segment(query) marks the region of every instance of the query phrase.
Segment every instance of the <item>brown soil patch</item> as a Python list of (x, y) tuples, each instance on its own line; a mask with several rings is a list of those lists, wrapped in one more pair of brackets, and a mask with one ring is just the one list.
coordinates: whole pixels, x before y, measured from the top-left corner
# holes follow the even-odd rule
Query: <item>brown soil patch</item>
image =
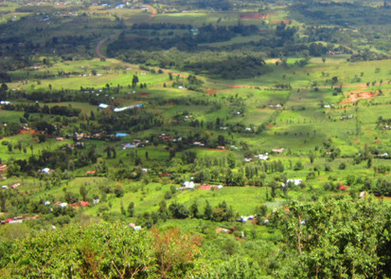
[(120, 105), (125, 103), (129, 100), (121, 99), (116, 99), (116, 101), (115, 99), (116, 103), (120, 104)]
[(201, 148), (203, 149), (212, 151), (221, 152), (226, 152), (226, 150), (217, 149), (207, 148)]
[(149, 5), (143, 5), (146, 7), (151, 10), (152, 14), (146, 21), (149, 21), (153, 19), (156, 15), (157, 14), (156, 9)]
[(251, 13), (245, 13), (240, 16), (240, 19), (267, 19), (265, 18), (276, 16), (273, 14), (267, 14)]
[(391, 198), (391, 197), (383, 196), (378, 196), (375, 198), (380, 199), (382, 199), (380, 200), (385, 199), (390, 200)]
[(242, 14), (240, 17), (240, 19), (260, 19), (264, 18), (261, 14), (257, 13), (245, 13), (247, 14)]
[(145, 93), (140, 93), (137, 95), (142, 96), (148, 96), (151, 94), (149, 93), (143, 92)]
[(349, 97), (343, 100), (340, 104), (344, 104), (353, 103), (357, 101), (362, 99), (367, 100), (375, 98), (378, 94), (377, 92), (375, 93), (373, 93), (368, 91), (359, 93), (354, 93), (354, 90)]
[(270, 21), (270, 24), (283, 24), (281, 23), (286, 24), (291, 24), (291, 21), (289, 20), (278, 20), (280, 21), (276, 20), (278, 21)]
[[(220, 233), (222, 231), (226, 232), (225, 231), (226, 229), (221, 228), (217, 228), (216, 230), (216, 234)], [(228, 230), (227, 234), (228, 233), (231, 234), (232, 232), (232, 230)]]
[(208, 89), (207, 92), (208, 95), (210, 95), (218, 93), (218, 90), (214, 89)]
[(240, 88), (252, 88), (250, 86), (242, 85), (233, 85), (225, 84), (225, 86), (227, 86), (233, 89)]

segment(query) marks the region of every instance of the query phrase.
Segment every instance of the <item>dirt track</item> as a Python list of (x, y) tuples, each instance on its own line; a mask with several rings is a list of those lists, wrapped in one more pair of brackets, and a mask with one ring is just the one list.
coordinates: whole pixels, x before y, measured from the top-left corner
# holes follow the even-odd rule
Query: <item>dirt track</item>
[(149, 21), (153, 19), (156, 15), (157, 14), (156, 9), (149, 5), (143, 5), (146, 7), (150, 9), (151, 9), (152, 13), (152, 15), (145, 21)]

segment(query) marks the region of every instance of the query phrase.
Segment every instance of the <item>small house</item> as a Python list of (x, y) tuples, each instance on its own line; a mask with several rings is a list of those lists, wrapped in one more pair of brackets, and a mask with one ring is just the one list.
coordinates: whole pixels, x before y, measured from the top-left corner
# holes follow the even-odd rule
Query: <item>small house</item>
[(200, 189), (205, 190), (211, 190), (212, 188), (212, 186), (208, 185), (204, 185), (206, 184), (202, 185), (198, 188)]
[(288, 184), (291, 183), (295, 185), (296, 186), (300, 185), (301, 183), (302, 185), (303, 180), (301, 179), (288, 179), (287, 182)]
[(24, 221), (22, 220), (12, 220), (7, 223), (9, 224), (21, 223)]
[(109, 107), (107, 106), (109, 105), (102, 103), (100, 105), (99, 103), (99, 108), (105, 109)]
[(43, 168), (43, 170), (42, 168), (40, 172), (47, 175), (51, 174), (51, 173), (54, 171), (49, 168)]
[(128, 226), (134, 230), (134, 231), (138, 231), (141, 230), (141, 226), (136, 226), (136, 225), (132, 223), (131, 222)]
[(87, 207), (89, 204), (89, 202), (87, 201), (80, 201), (79, 204), (84, 207)]
[(249, 218), (245, 216), (242, 216), (238, 219), (236, 220), (239, 222), (246, 222), (250, 219)]
[(342, 185), (344, 184), (340, 184), (340, 186), (337, 186), (336, 189), (341, 190), (345, 190), (349, 187)]
[(269, 159), (268, 154), (269, 153), (264, 153), (266, 154), (259, 154), (258, 156), (259, 160), (268, 160)]
[(195, 186), (193, 181), (185, 181), (183, 185), (185, 188), (186, 189), (194, 189), (194, 185)]
[(14, 189), (20, 186), (22, 184), (18, 183), (14, 183), (16, 184), (11, 185), (11, 188)]
[(134, 149), (138, 146), (134, 144), (126, 143), (128, 144), (123, 144), (123, 149), (122, 147), (123, 150), (130, 149)]
[(127, 135), (127, 133), (117, 133), (116, 132), (115, 137), (126, 137)]

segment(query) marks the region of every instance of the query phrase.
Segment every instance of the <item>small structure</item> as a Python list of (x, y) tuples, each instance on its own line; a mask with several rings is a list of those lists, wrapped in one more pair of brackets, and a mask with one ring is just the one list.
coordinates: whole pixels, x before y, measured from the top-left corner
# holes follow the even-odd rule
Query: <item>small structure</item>
[(212, 188), (212, 186), (208, 185), (204, 185), (206, 184), (202, 185), (198, 188), (200, 189), (205, 190), (211, 190)]
[(303, 180), (301, 179), (288, 179), (287, 182), (287, 184), (291, 184), (290, 183), (296, 186), (300, 185), (301, 183), (302, 185)]
[(269, 153), (264, 153), (266, 154), (260, 154), (257, 156), (259, 159), (260, 160), (268, 160), (269, 159), (268, 154)]
[(129, 106), (118, 108), (114, 108), (113, 111), (116, 112), (120, 112), (125, 111), (131, 109), (144, 107), (143, 106), (140, 102), (140, 104)]
[(21, 223), (24, 221), (20, 219), (21, 220), (17, 219), (19, 220), (11, 220), (7, 223), (10, 224)]
[(194, 185), (195, 186), (193, 181), (185, 181), (183, 185), (184, 188), (187, 189), (194, 189)]
[(251, 215), (247, 216), (240, 216), (240, 218), (236, 220), (239, 222), (247, 222), (248, 220), (252, 220), (254, 219), (254, 215)]
[(218, 190), (223, 188), (223, 186), (221, 185), (208, 185), (204, 184), (200, 186), (199, 185), (199, 189), (206, 190)]
[(193, 142), (193, 145), (196, 146), (202, 147), (205, 145), (201, 142)]
[(18, 183), (16, 183), (10, 186), (13, 190), (14, 189), (20, 186), (22, 184)]
[(54, 171), (52, 169), (48, 168), (44, 168), (39, 171), (42, 173), (48, 175), (52, 173)]
[(217, 234), (221, 232), (227, 233), (231, 234), (233, 231), (229, 229), (221, 227), (220, 227), (216, 229), (216, 234)]
[(122, 147), (123, 150), (130, 149), (134, 149), (138, 146), (134, 144), (126, 143), (128, 144), (123, 144), (123, 149)]
[(125, 133), (117, 133), (116, 132), (115, 137), (125, 137), (129, 134)]
[(87, 201), (80, 201), (79, 204), (84, 207), (87, 207), (89, 204), (89, 202)]
[(341, 190), (345, 190), (349, 187), (342, 185), (344, 184), (340, 184), (340, 186), (337, 186), (336, 189)]
[(245, 216), (242, 216), (238, 219), (236, 220), (239, 222), (247, 222), (249, 218)]
[(284, 150), (284, 148), (274, 148), (276, 149), (272, 149), (272, 152), (278, 153), (282, 153)]
[(131, 223), (129, 225), (130, 229), (131, 227), (134, 231), (138, 231), (141, 230), (141, 226), (136, 226), (135, 224)]
[(5, 173), (7, 171), (8, 167), (8, 166), (4, 164), (5, 165), (1, 165), (0, 163), (0, 173)]

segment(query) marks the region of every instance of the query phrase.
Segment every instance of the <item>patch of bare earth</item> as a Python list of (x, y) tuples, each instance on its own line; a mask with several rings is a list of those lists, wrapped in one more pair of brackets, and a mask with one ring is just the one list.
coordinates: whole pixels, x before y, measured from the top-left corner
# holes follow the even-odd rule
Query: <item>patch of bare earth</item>
[(343, 100), (340, 104), (346, 104), (353, 103), (359, 100), (368, 100), (373, 99), (379, 94), (376, 92), (364, 91), (366, 92), (357, 93), (351, 92), (349, 97)]
[(267, 14), (251, 13), (245, 13), (241, 15), (240, 18), (241, 19), (245, 20), (246, 19), (267, 19), (265, 18), (276, 16), (273, 14)]

